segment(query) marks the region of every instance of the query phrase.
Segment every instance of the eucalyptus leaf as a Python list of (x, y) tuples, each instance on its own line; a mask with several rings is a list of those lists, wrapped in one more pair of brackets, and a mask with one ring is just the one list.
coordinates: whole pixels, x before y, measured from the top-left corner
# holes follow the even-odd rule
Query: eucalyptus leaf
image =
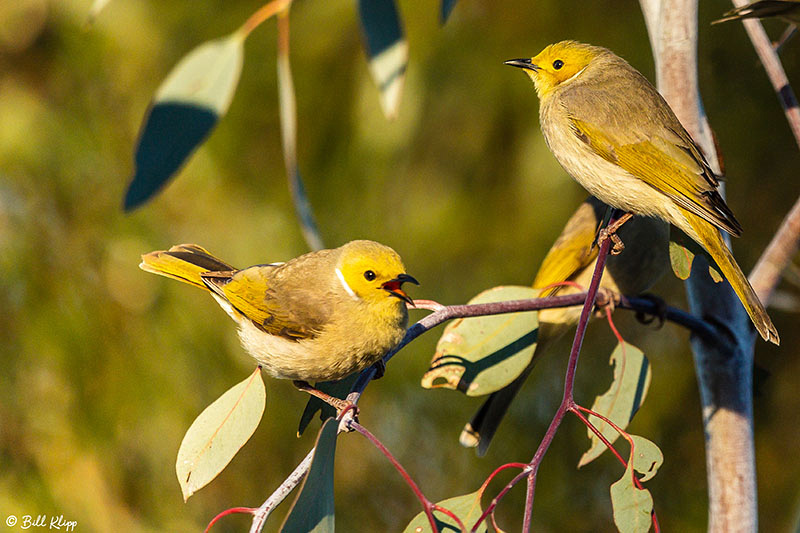
[(643, 476), (638, 479), (643, 483), (651, 479), (656, 474), (664, 459), (663, 454), (658, 446), (651, 441), (643, 437), (636, 435), (630, 435), (633, 441), (633, 448), (631, 458), (633, 464), (633, 468)]
[[(468, 494), (447, 499), (436, 504), (439, 506), (448, 509), (456, 515), (468, 529), (479, 518), (483, 511), (480, 500), (483, 492), (477, 491)], [(434, 517), (439, 533), (462, 533), (461, 529), (453, 519), (447, 515), (438, 511), (434, 511)], [(432, 533), (429, 520), (424, 512), (420, 512), (404, 529), (403, 533)], [(485, 520), (476, 531), (483, 533), (488, 531)]]
[(408, 59), (408, 45), (405, 38), (397, 7), (394, 0), (359, 0), (359, 11), (369, 65), (369, 70), (380, 92), (380, 102), (385, 115), (389, 118), (393, 118), (397, 115), (403, 87)]
[[(448, 388), (458, 390), (470, 396), (481, 396), (497, 391), (512, 382), (529, 364), (535, 351), (538, 334), (538, 311), (525, 312), (466, 318), (453, 321), (446, 327), (439, 341), (429, 369), (423, 377), (421, 383), (424, 388)], [(530, 287), (518, 286), (500, 286), (485, 291), (470, 300), (471, 304), (534, 298), (538, 297), (539, 291)]]
[(234, 94), (242, 67), (244, 34), (237, 32), (227, 37), (205, 43), (194, 49), (174, 67), (157, 91), (141, 127), (135, 153), (135, 167), (134, 174), (125, 196), (124, 209), (130, 210), (149, 200), (177, 171), (191, 154), (208, 136), (221, 117), (226, 113)]
[(283, 533), (333, 533), (335, 521), (334, 510), (334, 468), (336, 444), (339, 422), (334, 419), (328, 419), (323, 425), (319, 432), (311, 465), (298, 494), (280, 530)]
[(250, 438), (261, 420), (266, 402), (266, 393), (260, 369), (256, 369), (250, 376), (227, 391), (204, 410), (194, 421), (185, 435), (179, 449), (176, 464), (176, 473), (185, 500), (216, 477)]
[(611, 485), (610, 490), (615, 525), (621, 533), (645, 533), (649, 531), (652, 523), (651, 514), (653, 507), (653, 500), (649, 490), (637, 488), (633, 482), (633, 467), (631, 461), (621, 479)]
[[(614, 376), (610, 388), (604, 393), (596, 397), (590, 410), (605, 416), (624, 430), (646, 397), (647, 392), (651, 378), (651, 370), (648, 360), (640, 350), (631, 344), (619, 343), (610, 358), (610, 362), (614, 367)], [(587, 432), (590, 439), (590, 449), (584, 453), (578, 464), (579, 468), (587, 464), (599, 456), (606, 450), (606, 445), (587, 427)], [(611, 426), (595, 416), (589, 415), (589, 420), (612, 445), (620, 434)]]

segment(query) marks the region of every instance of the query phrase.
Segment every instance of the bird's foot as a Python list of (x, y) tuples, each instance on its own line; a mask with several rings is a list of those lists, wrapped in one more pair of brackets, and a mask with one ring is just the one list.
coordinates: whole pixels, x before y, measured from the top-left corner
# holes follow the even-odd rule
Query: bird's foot
[(350, 401), (341, 399), (327, 394), (312, 386), (308, 382), (300, 380), (294, 380), (293, 383), (297, 388), (299, 390), (307, 393), (319, 399), (337, 410), (337, 418), (338, 418), (347, 411), (354, 410), (353, 418), (357, 420), (358, 410), (356, 404)]
[(597, 294), (595, 301), (595, 309), (594, 313), (596, 317), (600, 318), (606, 315), (606, 312), (613, 312), (614, 310), (621, 300), (620, 294), (614, 291), (604, 288), (599, 288)]
[(625, 213), (618, 219), (599, 231), (597, 242), (599, 246), (607, 239), (611, 239), (613, 246), (610, 252), (613, 255), (619, 255), (625, 248), (624, 244), (617, 234), (617, 232), (621, 226), (627, 222), (634, 215), (631, 213)]

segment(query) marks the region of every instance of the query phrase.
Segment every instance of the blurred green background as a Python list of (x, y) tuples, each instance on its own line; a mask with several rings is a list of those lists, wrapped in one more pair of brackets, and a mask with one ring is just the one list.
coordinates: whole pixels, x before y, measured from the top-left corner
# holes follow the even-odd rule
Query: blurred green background
[[(196, 2), (112, 1), (90, 30), (83, 27), (90, 0), (17, 0), (0, 2), (0, 500), (0, 517), (44, 514), (78, 521), (77, 531), (198, 531), (218, 512), (231, 506), (258, 506), (312, 447), (316, 425), (298, 441), (294, 431), (306, 398), (288, 383), (268, 380), (267, 414), (253, 438), (219, 477), (184, 504), (174, 473), (175, 455), (185, 430), (204, 407), (250, 372), (253, 364), (239, 346), (233, 325), (202, 291), (142, 273), (137, 267), (140, 253), (195, 241), (237, 266), (284, 260), (306, 251), (287, 190), (280, 146), (276, 84), (276, 27), (269, 21), (247, 40), (243, 77), (228, 115), (176, 178), (155, 200), (129, 215), (120, 212), (137, 132), (150, 98), (171, 67), (195, 45), (232, 31), (260, 6), (259, 2), (210, 0)], [(491, 285), (529, 283), (547, 249), (585, 193), (562, 171), (544, 144), (538, 126), (538, 103), (529, 81), (502, 60), (533, 55), (547, 44), (567, 37), (610, 47), (652, 78), (652, 57), (638, 3), (572, 0), (460, 1), (446, 26), (439, 27), (435, 0), (399, 0), (411, 53), (399, 119), (390, 123), (382, 115), (362, 51), (355, 2), (298, 0), (292, 10), (292, 57), (298, 107), (300, 167), (326, 244), (333, 247), (355, 238), (371, 238), (393, 246), (422, 285), (412, 296), (459, 304)], [(421, 337), (391, 362), (385, 378), (372, 384), (363, 398), (361, 419), (398, 457), (432, 500), (474, 491), (491, 471), (504, 462), (529, 460), (560, 399), (568, 339), (543, 361), (482, 460), (457, 444), (457, 435), (479, 402), (451, 391), (424, 391), (418, 385), (441, 329)], [(800, 156), (774, 95), (740, 24), (708, 25), (731, 5), (723, 0), (700, 3), (700, 76), (705, 105), (726, 160), (730, 205), (746, 229), (734, 250), (744, 270), (750, 269), (796, 197)], [(704, 531), (707, 507), (701, 416), (687, 332), (669, 325), (658, 331), (619, 311), (615, 316), (623, 335), (650, 356), (654, 374), (648, 399), (629, 429), (655, 441), (665, 453), (665, 464), (649, 486), (664, 531)], [(784, 341), (779, 349), (759, 341), (755, 359), (770, 375), (760, 381), (755, 413), (760, 520), (763, 531), (794, 531), (800, 509), (798, 316), (774, 309), (772, 315)], [(568, 417), (544, 461), (536, 491), (534, 525), (537, 532), (613, 530), (608, 488), (623, 472), (608, 454), (578, 472), (575, 466), (588, 441), (582, 424)], [(343, 531), (399, 531), (419, 510), (413, 496), (386, 460), (355, 434), (339, 440), (336, 479), (337, 526)], [(587, 405), (610, 384), (613, 336), (603, 323), (592, 325), (578, 370), (577, 400)], [(519, 529), (524, 483), (500, 507), (501, 522), (510, 532)], [(685, 307), (683, 288), (671, 275), (654, 290), (674, 305)], [(800, 75), (800, 42), (791, 42), (782, 56), (791, 80)], [(248, 518), (225, 518), (214, 531), (244, 531)], [(286, 503), (271, 517), (266, 530), (277, 531)], [(766, 26), (777, 37), (784, 26), (773, 21)]]

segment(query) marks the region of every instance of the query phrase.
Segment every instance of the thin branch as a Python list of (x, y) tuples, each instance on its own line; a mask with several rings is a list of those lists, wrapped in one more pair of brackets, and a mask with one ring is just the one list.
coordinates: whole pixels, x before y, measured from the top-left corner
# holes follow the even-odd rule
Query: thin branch
[[(551, 443), (560, 424), (569, 408), (574, 402), (573, 398), (574, 382), (577, 366), (577, 361), (597, 294), (612, 240), (611, 238), (604, 238), (600, 245), (595, 267), (577, 327), (568, 362), (562, 401), (530, 463), (532, 467), (528, 477), (526, 500), (522, 531), (526, 533), (530, 531), (532, 519), (532, 511), (536, 479), (539, 465)], [(614, 224), (613, 216), (608, 225)]]
[[(799, 197), (763, 253), (750, 275), (749, 279), (761, 301), (767, 304), (781, 278), (781, 274), (800, 246), (800, 199)], [(742, 22), (747, 33), (777, 95), (797, 144), (800, 148), (800, 110), (797, 99), (784, 70), (777, 52), (774, 48), (759, 19), (744, 19)], [(750, 0), (731, 0), (734, 6), (739, 7), (748, 4)]]
[(315, 450), (313, 447), (306, 456), (285, 480), (255, 512), (249, 533), (261, 533), (267, 519), (271, 513), (291, 492), (295, 487), (299, 485), (306, 475), (310, 467)]

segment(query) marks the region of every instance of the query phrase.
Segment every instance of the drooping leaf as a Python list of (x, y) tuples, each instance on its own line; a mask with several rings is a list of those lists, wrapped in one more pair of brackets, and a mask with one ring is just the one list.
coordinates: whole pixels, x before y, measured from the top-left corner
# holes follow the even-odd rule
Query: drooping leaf
[(610, 486), (610, 492), (613, 510), (614, 521), (620, 533), (644, 533), (648, 532), (652, 523), (651, 514), (653, 507), (652, 497), (648, 490), (637, 488), (633, 482), (633, 465), (631, 461), (622, 477)]
[(297, 124), (295, 90), (292, 77), (289, 50), (289, 19), (287, 10), (278, 15), (279, 42), (277, 68), (279, 93), (281, 132), (284, 159), (288, 181), (297, 216), (301, 225), (301, 229), (304, 237), (311, 250), (321, 250), (324, 246), (300, 173), (297, 158)]
[[(624, 430), (646, 397), (651, 377), (651, 370), (648, 360), (640, 350), (634, 346), (626, 343), (619, 343), (610, 358), (610, 364), (614, 365), (614, 376), (610, 388), (604, 393), (596, 397), (592, 406), (591, 410), (605, 416)], [(587, 427), (587, 432), (591, 441), (589, 450), (585, 452), (578, 463), (578, 467), (584, 466), (599, 456), (606, 450), (606, 446)], [(588, 419), (612, 445), (619, 435), (614, 428), (591, 414)]]
[(457, 0), (442, 0), (441, 4), (440, 21), (443, 25), (447, 20), (449, 18), (450, 14), (455, 6)]
[[(432, 362), (421, 383), (424, 388), (448, 388), (458, 390), (470, 396), (481, 396), (497, 391), (511, 382), (528, 366), (535, 350), (538, 332), (538, 311), (526, 312), (458, 319), (448, 324), (439, 340)], [(502, 286), (483, 291), (468, 303), (483, 303), (533, 298), (538, 297), (538, 290), (522, 286)]]
[(176, 473), (185, 500), (216, 477), (254, 433), (262, 417), (266, 401), (266, 392), (259, 367), (250, 376), (227, 391), (204, 410), (194, 421), (185, 435), (179, 449), (176, 464)]
[[(483, 512), (480, 501), (482, 492), (478, 491), (472, 493), (447, 499), (436, 504), (453, 512), (462, 522), (469, 529)], [(433, 511), (439, 533), (461, 533), (461, 530), (453, 519), (445, 514), (438, 511)], [(402, 533), (432, 533), (429, 520), (424, 512), (420, 512), (408, 525)], [(483, 533), (488, 531), (485, 520), (477, 531)]]
[[(328, 418), (335, 418), (337, 414), (335, 409), (329, 404), (314, 396), (309, 395), (309, 399), (301, 416), (297, 433), (297, 437), (301, 436), (317, 412), (321, 413), (319, 419), (323, 421)], [(337, 398), (344, 399), (350, 391), (358, 378), (359, 373), (355, 373), (339, 381), (320, 382), (313, 385), (319, 390), (329, 395)]]
[(157, 91), (141, 128), (135, 154), (135, 166), (134, 175), (125, 196), (124, 209), (130, 210), (144, 203), (160, 190), (208, 135), (227, 110), (234, 94), (242, 67), (244, 34), (237, 32), (227, 37), (205, 43), (194, 49), (175, 66)]
[(281, 533), (334, 533), (334, 464), (338, 424), (335, 419), (327, 419), (319, 432), (311, 465), (298, 495), (281, 528)]
[(689, 249), (675, 241), (670, 240), (669, 247), (669, 252), (671, 264), (673, 271), (678, 278), (682, 280), (688, 279), (691, 273), (691, 266), (695, 255)]
[(633, 450), (631, 455), (631, 459), (633, 463), (633, 468), (643, 476), (638, 479), (643, 483), (649, 480), (656, 474), (658, 469), (663, 462), (663, 454), (658, 446), (651, 441), (643, 437), (636, 435), (630, 435), (633, 441)]
[(705, 257), (709, 266), (709, 274), (714, 282), (719, 283), (724, 279), (715, 264), (713, 260), (702, 247), (679, 230), (671, 225), (670, 232), (669, 252), (671, 264), (673, 271), (678, 278), (684, 281), (690, 277), (693, 262), (696, 255), (701, 255)]
[(359, 0), (359, 9), (361, 24), (365, 38), (365, 43), (370, 72), (380, 92), (380, 102), (385, 115), (389, 118), (394, 118), (397, 114), (403, 87), (408, 58), (408, 45), (404, 35), (397, 7), (394, 0)]

